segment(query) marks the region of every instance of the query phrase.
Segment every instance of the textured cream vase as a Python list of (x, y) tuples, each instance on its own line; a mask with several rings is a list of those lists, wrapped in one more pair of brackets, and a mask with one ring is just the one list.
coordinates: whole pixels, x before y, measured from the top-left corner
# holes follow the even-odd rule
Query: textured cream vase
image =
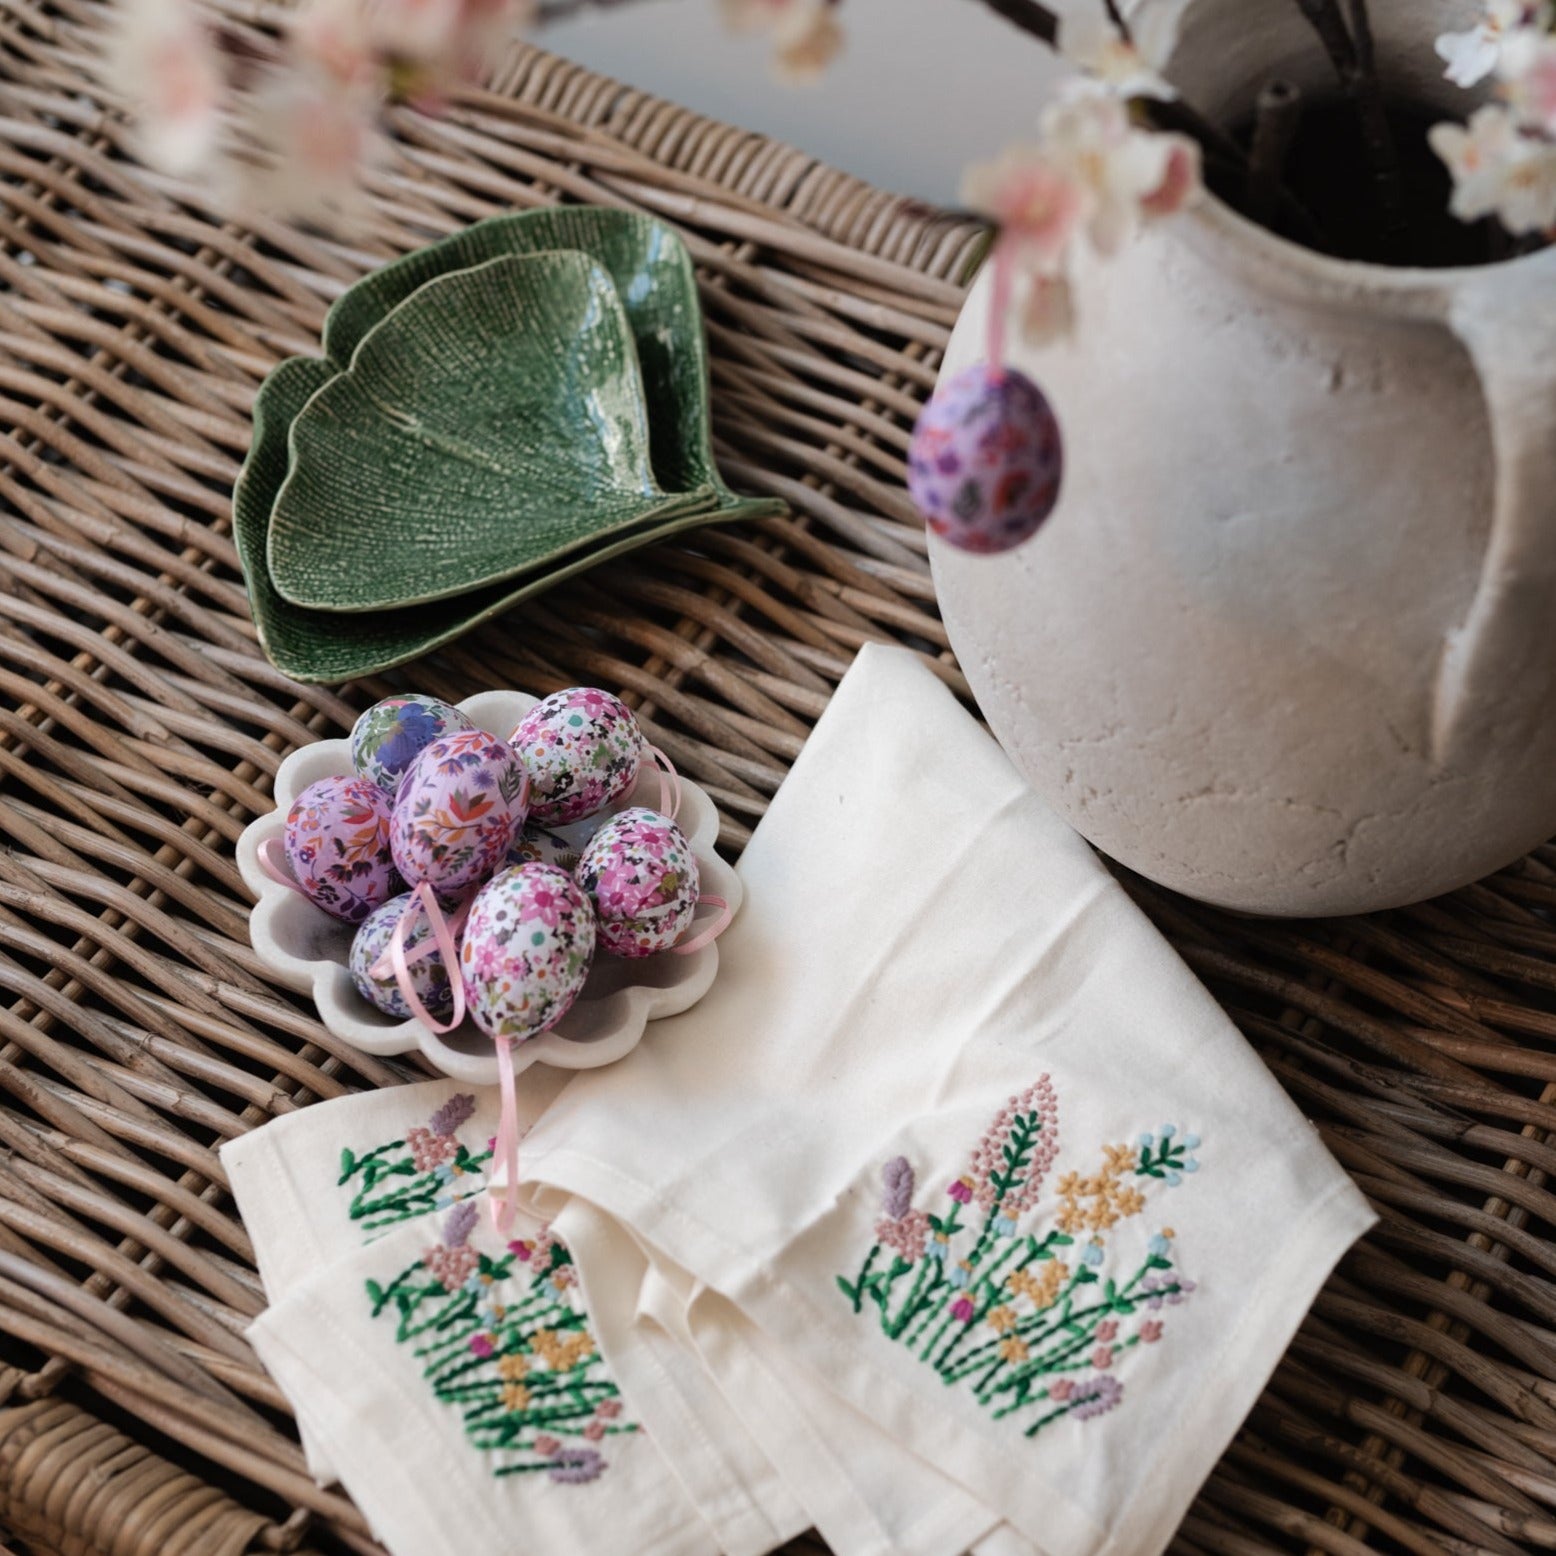
[[(1556, 831), (1556, 251), (1462, 271), (1391, 269), (1328, 260), (1274, 238), (1208, 197), (1192, 212), (1152, 229), (1115, 261), (1081, 266), (1076, 337), (1041, 351), (1019, 345), (1012, 320), (1010, 360), (1046, 389), (1062, 425), (1068, 466), (1059, 508), (1031, 543), (999, 558), (965, 555), (930, 537), (934, 573), (951, 640), (991, 727), (1038, 790), (1102, 851), (1174, 890), (1241, 910), (1290, 915), (1351, 913), (1421, 900), (1502, 867)], [(1170, 73), (1198, 106), (1235, 121), (1274, 71), (1320, 94), (1327, 69), (1293, 0), (1196, 0)], [(1466, 95), (1442, 80), (1433, 37), (1471, 24), (1476, 0), (1369, 0), (1390, 93), (1462, 113)], [(947, 376), (983, 358), (990, 287), (985, 272), (958, 324), (943, 371)]]

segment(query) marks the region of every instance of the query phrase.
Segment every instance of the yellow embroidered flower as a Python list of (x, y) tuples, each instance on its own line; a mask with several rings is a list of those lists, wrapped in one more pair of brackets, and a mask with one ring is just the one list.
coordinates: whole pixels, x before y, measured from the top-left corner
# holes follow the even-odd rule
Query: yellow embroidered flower
[(1105, 1199), (1099, 1198), (1093, 1201), (1085, 1217), (1085, 1223), (1088, 1230), (1098, 1232), (1110, 1229), (1118, 1221), (1119, 1217), (1111, 1205)]
[(503, 1386), (500, 1397), (503, 1408), (510, 1412), (518, 1412), (527, 1408), (531, 1399), (530, 1390), (520, 1382), (509, 1382)]
[(1104, 1146), (1104, 1154), (1107, 1170), (1116, 1174), (1130, 1171), (1136, 1165), (1136, 1157), (1133, 1148), (1126, 1144)]
[(1072, 1171), (1063, 1175), (1058, 1182), (1057, 1191), (1062, 1198), (1072, 1199), (1083, 1193), (1082, 1181), (1078, 1173)]
[(523, 1379), (529, 1372), (529, 1361), (526, 1356), (516, 1353), (506, 1353), (498, 1360), (498, 1373), (505, 1381), (516, 1382)]
[(1144, 1195), (1133, 1184), (1122, 1188), (1114, 1198), (1113, 1204), (1120, 1216), (1127, 1217), (1138, 1214), (1144, 1209), (1146, 1202)]
[(987, 1323), (998, 1333), (1003, 1334), (1014, 1328), (1018, 1320), (1015, 1311), (1007, 1306), (1001, 1306), (993, 1309), (987, 1314)]
[(997, 1348), (998, 1354), (1004, 1361), (1011, 1363), (1019, 1363), (1029, 1359), (1029, 1349), (1025, 1342), (1017, 1336), (1009, 1336), (1000, 1342)]
[(1084, 1229), (1086, 1225), (1086, 1216), (1079, 1203), (1071, 1199), (1067, 1199), (1061, 1205), (1055, 1216), (1056, 1224), (1062, 1232), (1072, 1235)]

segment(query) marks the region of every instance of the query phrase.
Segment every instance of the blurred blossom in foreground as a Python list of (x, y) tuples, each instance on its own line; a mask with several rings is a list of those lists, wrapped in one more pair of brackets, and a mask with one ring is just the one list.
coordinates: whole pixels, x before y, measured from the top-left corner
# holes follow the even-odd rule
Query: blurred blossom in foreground
[(720, 9), (727, 26), (737, 33), (769, 32), (774, 46), (773, 70), (779, 78), (795, 85), (817, 81), (843, 48), (844, 34), (837, 20), (838, 0), (720, 0)]

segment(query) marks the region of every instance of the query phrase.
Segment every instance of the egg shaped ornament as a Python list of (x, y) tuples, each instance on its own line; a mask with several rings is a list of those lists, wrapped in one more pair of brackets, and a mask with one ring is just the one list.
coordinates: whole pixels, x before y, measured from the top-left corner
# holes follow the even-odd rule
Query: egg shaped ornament
[(531, 777), (530, 820), (547, 827), (562, 827), (592, 816), (632, 789), (648, 748), (632, 711), (618, 698), (597, 688), (579, 687), (552, 694), (535, 705), (520, 723), (512, 739)]
[(284, 851), (297, 886), (310, 901), (330, 915), (357, 924), (403, 888), (391, 851), (391, 812), (384, 794), (373, 784), (357, 776), (334, 776), (320, 779), (303, 790), (289, 810), (284, 827)]
[(593, 905), (600, 948), (621, 958), (642, 958), (669, 949), (681, 938), (694, 919), (700, 888), (699, 865), (688, 841), (677, 824), (650, 809), (635, 807), (617, 813), (604, 823), (585, 848), (575, 877)]
[(356, 988), (365, 1000), (387, 1015), (401, 1019), (419, 1018), (424, 1012), (415, 1010), (405, 998), (394, 972), (386, 968), (387, 976), (374, 976), (372, 970), (387, 953), (396, 928), (406, 913), (413, 914), (404, 941), (408, 981), (425, 1012), (441, 1022), (453, 1011), (454, 995), (450, 972), (437, 945), (432, 922), (413, 893), (402, 893), (372, 912), (358, 928), (349, 956), (349, 969)]
[(1063, 477), (1063, 450), (1059, 423), (1045, 395), (1028, 377), (1012, 368), (977, 364), (942, 382), (920, 416), (910, 442), (908, 484), (910, 493), (932, 531), (953, 546), (972, 553), (997, 554), (1024, 543), (1042, 526), (1057, 504)]
[(412, 886), (425, 882), (442, 896), (464, 891), (490, 878), (502, 865), (525, 820), (526, 775), (514, 748), (487, 732), (475, 730), (442, 737), (426, 747), (403, 778), (394, 803), (391, 830), (394, 860), (406, 882)]
[(596, 924), (588, 899), (571, 875), (555, 866), (532, 863), (508, 867), (484, 886), (475, 898), (465, 926), (460, 957), (467, 1011), (487, 1036), (523, 1041), (549, 1030), (568, 1013), (587, 979), (596, 946)]
[(419, 694), (403, 694), (384, 699), (362, 713), (350, 733), (350, 755), (355, 772), (374, 783), (393, 800), (403, 776), (430, 743), (447, 735), (475, 730), (474, 722), (458, 708), (438, 698)]

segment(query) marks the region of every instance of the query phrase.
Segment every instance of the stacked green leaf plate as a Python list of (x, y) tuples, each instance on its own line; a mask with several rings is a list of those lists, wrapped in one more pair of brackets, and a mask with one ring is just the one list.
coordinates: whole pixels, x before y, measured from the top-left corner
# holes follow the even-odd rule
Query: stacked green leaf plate
[(493, 218), (387, 266), (350, 288), (331, 309), (323, 332), (324, 359), (293, 358), (277, 366), (256, 397), (252, 444), (234, 493), (234, 529), (261, 643), (276, 666), (300, 681), (333, 682), (387, 668), (432, 650), (517, 602), (606, 559), (688, 528), (782, 511), (780, 502), (737, 497), (721, 480), (711, 452), (706, 349), (694, 275), (683, 244), (664, 224), (637, 213), (579, 206)]

